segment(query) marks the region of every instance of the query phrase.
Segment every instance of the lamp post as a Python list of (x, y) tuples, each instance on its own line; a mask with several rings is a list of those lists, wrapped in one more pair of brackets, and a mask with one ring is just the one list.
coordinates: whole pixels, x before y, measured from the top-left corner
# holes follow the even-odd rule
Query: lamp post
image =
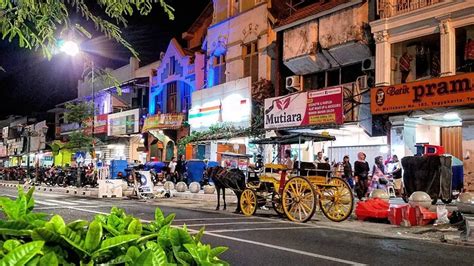
[[(92, 96), (92, 126), (91, 133), (93, 144), (92, 142), (93, 155), (95, 151), (94, 134), (95, 136), (95, 90), (94, 86), (95, 72), (95, 68), (94, 61), (84, 55), (84, 59), (90, 63), (92, 73), (91, 74), (91, 81), (90, 81)], [(76, 56), (80, 51), (79, 47), (76, 42), (70, 41), (65, 41), (60, 48), (61, 51), (70, 56)], [(80, 187), (81, 185), (81, 165), (78, 165), (77, 178), (76, 177), (77, 186)]]

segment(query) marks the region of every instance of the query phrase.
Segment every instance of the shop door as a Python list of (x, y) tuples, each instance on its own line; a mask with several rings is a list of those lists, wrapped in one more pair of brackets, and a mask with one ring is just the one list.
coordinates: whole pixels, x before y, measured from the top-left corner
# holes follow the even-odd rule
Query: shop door
[(168, 141), (167, 145), (166, 146), (166, 159), (164, 160), (168, 161), (171, 161), (172, 157), (174, 157), (174, 143), (172, 141)]
[(462, 127), (445, 127), (441, 128), (441, 147), (442, 145), (445, 149), (445, 153), (451, 154), (461, 160), (462, 160)]

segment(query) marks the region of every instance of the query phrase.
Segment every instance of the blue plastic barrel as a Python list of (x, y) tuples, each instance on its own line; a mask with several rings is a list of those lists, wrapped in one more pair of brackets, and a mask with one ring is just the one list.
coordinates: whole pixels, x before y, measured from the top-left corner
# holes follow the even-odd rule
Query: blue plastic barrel
[(188, 184), (192, 182), (198, 182), (202, 181), (204, 172), (206, 168), (206, 163), (202, 160), (189, 160), (185, 163), (187, 163), (187, 180)]

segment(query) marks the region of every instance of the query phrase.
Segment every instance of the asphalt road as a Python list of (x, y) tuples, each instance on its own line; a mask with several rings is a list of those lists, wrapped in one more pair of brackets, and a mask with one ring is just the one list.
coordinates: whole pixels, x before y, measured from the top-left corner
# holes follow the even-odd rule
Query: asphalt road
[[(188, 228), (198, 230), (205, 225), (206, 231), (203, 241), (214, 246), (226, 246), (230, 249), (221, 256), (233, 265), (341, 265), (346, 264), (389, 265), (474, 265), (474, 248), (422, 241), (418, 240), (390, 238), (374, 235), (350, 232), (325, 226), (320, 226), (316, 223), (306, 224), (297, 224), (272, 216), (255, 216), (249, 218), (233, 214), (200, 209), (187, 204), (179, 205), (177, 200), (164, 199), (153, 202), (142, 202), (134, 200), (125, 200), (89, 199), (42, 193), (36, 193), (37, 210), (62, 215), (66, 220), (71, 221), (77, 219), (91, 219), (95, 214), (108, 212), (112, 206), (117, 206), (138, 217), (145, 221), (153, 219), (155, 207), (159, 206), (165, 213), (176, 213), (175, 225), (185, 224)], [(14, 189), (0, 188), (0, 195), (13, 197), (16, 193)], [(169, 205), (170, 201), (176, 201), (173, 207)]]

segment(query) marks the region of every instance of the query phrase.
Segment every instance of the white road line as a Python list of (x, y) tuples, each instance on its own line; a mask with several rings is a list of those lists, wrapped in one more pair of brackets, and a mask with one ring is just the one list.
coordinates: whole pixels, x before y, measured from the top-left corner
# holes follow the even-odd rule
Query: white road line
[(298, 254), (316, 258), (345, 264), (352, 265), (367, 265), (365, 264), (353, 261), (341, 259), (324, 255), (304, 251), (275, 245), (243, 239), (228, 236), (216, 234), (214, 233), (206, 232), (203, 234), (207, 235), (230, 240), (261, 246), (274, 249), (285, 251)]
[(40, 205), (53, 206), (57, 206), (60, 204), (56, 203), (53, 203), (41, 200), (39, 200), (35, 199), (35, 203), (42, 204)]
[[(325, 260), (337, 262), (350, 265), (367, 265), (358, 262), (341, 259), (324, 255), (308, 252), (300, 250), (293, 249), (280, 246), (269, 244), (243, 239), (222, 235), (217, 234), (209, 232), (205, 232), (204, 234), (210, 236), (241, 242), (255, 245), (289, 252), (307, 256)], [(93, 213), (102, 214), (107, 214), (109, 213), (103, 212), (83, 209), (74, 207), (70, 207), (69, 209)], [(190, 233), (196, 233), (199, 231), (187, 228)], [(141, 219), (142, 222), (149, 223), (150, 221)], [(173, 227), (178, 227), (177, 225)]]
[(97, 204), (96, 202), (84, 200), (70, 200), (72, 201), (68, 201), (72, 203), (83, 204), (88, 205), (93, 204)]
[(173, 221), (178, 222), (195, 221), (215, 220), (234, 220), (251, 219), (259, 219), (256, 217), (251, 216), (253, 217), (230, 217), (226, 218), (222, 217), (214, 217), (198, 218), (180, 219), (176, 219)]
[(271, 221), (267, 222), (237, 222), (219, 223), (211, 223), (193, 224), (186, 224), (186, 226), (191, 227), (196, 227), (209, 226), (213, 226), (230, 225), (243, 225), (262, 224), (271, 224), (282, 223), (278, 221), (269, 222)]
[(286, 230), (306, 229), (313, 229), (310, 227), (305, 226), (302, 226), (298, 227), (273, 227), (255, 228), (235, 229), (214, 230), (209, 230), (206, 232), (215, 233), (234, 232), (256, 231), (267, 231)]
[(62, 201), (49, 199), (46, 201), (55, 203), (59, 204), (68, 205), (75, 206), (79, 204), (75, 203), (66, 201)]

